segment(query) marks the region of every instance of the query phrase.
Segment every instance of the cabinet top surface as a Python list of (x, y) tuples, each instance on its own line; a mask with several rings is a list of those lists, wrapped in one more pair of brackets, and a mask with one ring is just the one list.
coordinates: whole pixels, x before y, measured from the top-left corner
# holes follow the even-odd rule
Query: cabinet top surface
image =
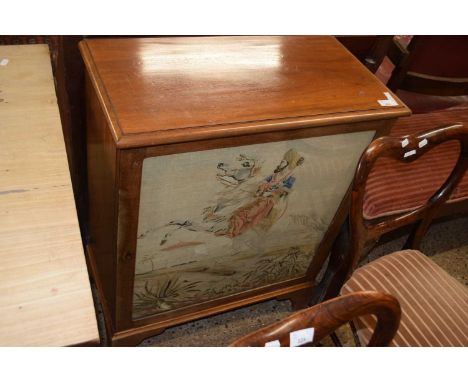
[(326, 36), (242, 36), (238, 37), (184, 37), (162, 38), (93, 39), (82, 42), (80, 46), (90, 77), (112, 126), (115, 139), (132, 139), (132, 135), (177, 134), (188, 128), (203, 128), (206, 133), (234, 128), (254, 129), (259, 126), (291, 125), (309, 122), (316, 125), (331, 118), (337, 123), (375, 119), (393, 118), (410, 114), (405, 105), (395, 97), (396, 106), (381, 106), (377, 100), (387, 99), (384, 93), (389, 90), (381, 83), (334, 38)]
[(89, 342), (98, 343), (99, 337), (95, 312), (78, 223), (67, 159), (52, 75), (48, 45), (13, 46), (0, 46), (0, 196), (0, 346), (52, 346), (75, 345)]

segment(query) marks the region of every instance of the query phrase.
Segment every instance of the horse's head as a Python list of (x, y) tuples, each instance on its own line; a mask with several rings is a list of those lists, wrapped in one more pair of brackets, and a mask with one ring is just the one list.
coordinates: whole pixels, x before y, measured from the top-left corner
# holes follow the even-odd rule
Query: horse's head
[(232, 185), (237, 185), (244, 182), (255, 174), (256, 170), (258, 170), (258, 163), (257, 159), (248, 157), (244, 154), (240, 154), (232, 164), (223, 162), (218, 163), (217, 167), (218, 171), (217, 176), (218, 180), (225, 184)]

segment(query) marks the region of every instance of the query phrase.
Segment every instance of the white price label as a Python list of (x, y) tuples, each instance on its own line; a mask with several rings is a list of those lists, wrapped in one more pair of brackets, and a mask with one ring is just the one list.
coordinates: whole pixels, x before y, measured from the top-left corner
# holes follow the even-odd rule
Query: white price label
[(290, 333), (290, 347), (294, 347), (301, 346), (305, 344), (313, 342), (314, 334), (314, 328), (308, 328), (296, 331)]
[(412, 150), (410, 151), (409, 151), (405, 153), (404, 154), (404, 158), (407, 158), (408, 157), (416, 154), (416, 150)]
[(398, 104), (397, 102), (389, 92), (384, 92), (384, 96), (387, 98), (383, 100), (378, 100), (378, 103), (382, 106), (397, 106)]
[(426, 138), (422, 140), (418, 143), (418, 147), (421, 148), (427, 145), (428, 144), (428, 140)]
[(281, 347), (280, 341), (278, 340), (274, 340), (276, 341), (272, 341), (265, 343), (265, 347)]

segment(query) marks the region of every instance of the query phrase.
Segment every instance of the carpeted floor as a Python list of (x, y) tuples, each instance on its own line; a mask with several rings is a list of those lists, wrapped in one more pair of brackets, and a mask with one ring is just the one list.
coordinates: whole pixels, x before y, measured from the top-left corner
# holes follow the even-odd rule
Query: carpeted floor
[[(289, 301), (280, 301), (273, 300), (257, 304), (171, 328), (159, 335), (149, 338), (142, 342), (140, 346), (225, 346), (234, 340), (252, 331), (281, 319), (291, 314), (291, 306)], [(461, 282), (468, 286), (468, 217), (465, 217), (435, 224), (429, 229), (422, 246), (422, 251), (443, 268)], [(376, 247), (368, 257), (373, 259), (400, 249), (404, 242), (406, 237), (401, 237)], [(339, 329), (338, 334), (344, 346), (354, 346), (352, 336), (347, 326)], [(325, 346), (333, 346), (331, 341), (324, 341)], [(99, 313), (102, 328), (102, 314)]]

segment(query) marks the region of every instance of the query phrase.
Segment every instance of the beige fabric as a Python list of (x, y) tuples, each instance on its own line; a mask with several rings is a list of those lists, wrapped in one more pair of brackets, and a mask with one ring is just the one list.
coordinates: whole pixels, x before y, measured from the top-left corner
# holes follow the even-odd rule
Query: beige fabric
[(145, 159), (143, 163), (136, 257), (133, 307), (133, 318), (139, 318), (204, 302), (304, 276), (314, 255), (350, 184), (361, 153), (373, 138), (375, 131), (360, 132), (265, 143), (151, 157)]
[[(402, 316), (399, 330), (391, 344), (393, 346), (468, 346), (468, 288), (458, 282), (419, 251), (411, 250), (406, 250), (390, 254), (357, 269), (342, 289), (342, 294), (365, 290), (371, 290), (382, 291), (393, 295), (399, 300), (402, 310)], [(363, 344), (367, 344), (372, 333), (371, 328), (375, 327), (375, 316), (366, 316), (356, 320), (359, 338)]]

